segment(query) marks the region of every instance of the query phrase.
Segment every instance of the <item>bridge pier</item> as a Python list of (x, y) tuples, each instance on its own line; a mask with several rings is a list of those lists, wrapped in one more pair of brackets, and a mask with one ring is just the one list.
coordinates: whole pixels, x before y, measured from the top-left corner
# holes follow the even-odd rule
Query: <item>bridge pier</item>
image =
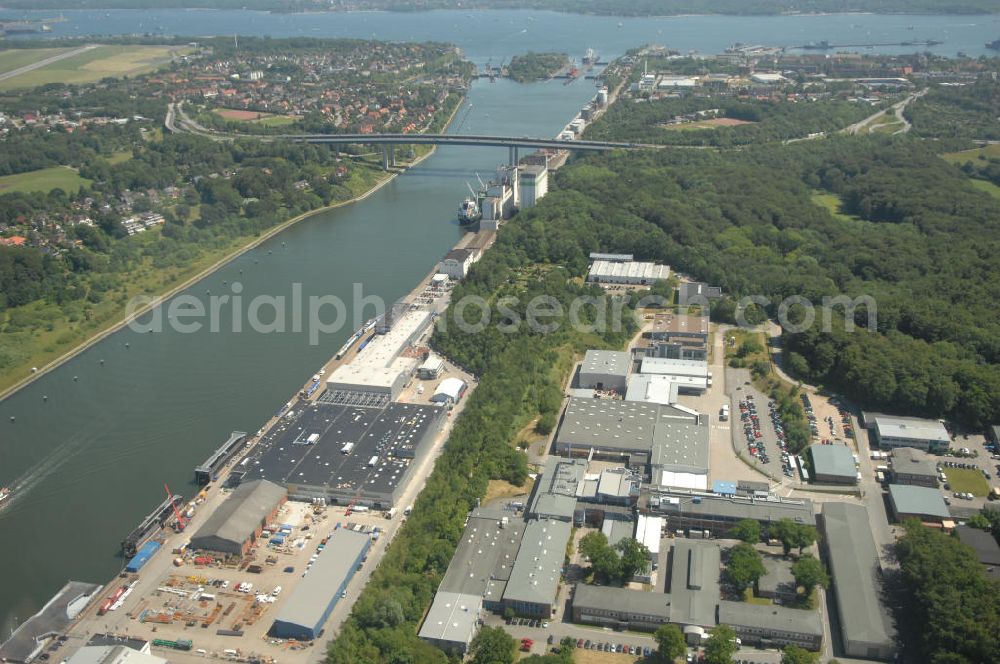
[(516, 167), (519, 161), (519, 147), (515, 145), (511, 145), (508, 149), (509, 149), (509, 154), (508, 161), (510, 166), (514, 166)]
[(384, 144), (381, 146), (382, 166), (383, 170), (389, 170), (390, 167), (396, 167), (395, 144)]

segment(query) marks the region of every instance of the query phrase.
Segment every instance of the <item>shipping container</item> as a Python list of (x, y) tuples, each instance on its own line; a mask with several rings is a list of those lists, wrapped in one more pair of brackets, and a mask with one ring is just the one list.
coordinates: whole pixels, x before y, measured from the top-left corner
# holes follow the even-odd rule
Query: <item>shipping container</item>
[(143, 545), (132, 559), (126, 565), (126, 571), (132, 573), (137, 573), (148, 562), (161, 546), (160, 542), (150, 541)]

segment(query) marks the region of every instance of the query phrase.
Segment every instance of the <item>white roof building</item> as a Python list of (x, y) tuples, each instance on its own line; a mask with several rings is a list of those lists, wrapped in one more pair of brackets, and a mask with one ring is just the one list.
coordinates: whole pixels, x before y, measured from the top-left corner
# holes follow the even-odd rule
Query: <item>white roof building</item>
[(658, 556), (660, 549), (664, 520), (662, 517), (650, 516), (639, 514), (636, 524), (635, 539), (646, 546), (650, 553), (651, 558), (655, 560)]
[(603, 283), (638, 284), (652, 284), (669, 278), (670, 274), (669, 266), (660, 265), (648, 262), (614, 262), (602, 260), (595, 260), (590, 269), (588, 280), (592, 282)]
[(455, 404), (461, 397), (466, 387), (466, 383), (460, 379), (455, 377), (450, 377), (441, 382), (430, 401), (439, 402), (450, 401)]

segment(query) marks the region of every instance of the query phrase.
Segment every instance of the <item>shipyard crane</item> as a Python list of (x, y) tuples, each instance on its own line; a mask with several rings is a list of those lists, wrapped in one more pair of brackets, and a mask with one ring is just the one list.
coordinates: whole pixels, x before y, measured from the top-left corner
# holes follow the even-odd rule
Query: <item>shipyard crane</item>
[(183, 516), (178, 509), (168, 485), (165, 482), (164, 487), (175, 517), (174, 530), (178, 533), (183, 532), (187, 524)]

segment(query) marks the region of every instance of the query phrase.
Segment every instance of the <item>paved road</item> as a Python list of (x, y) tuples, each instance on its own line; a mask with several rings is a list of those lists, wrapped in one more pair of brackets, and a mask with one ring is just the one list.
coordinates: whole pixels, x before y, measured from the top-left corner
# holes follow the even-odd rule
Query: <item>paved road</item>
[(928, 89), (925, 89), (912, 94), (903, 100), (893, 105), (888, 109), (881, 110), (864, 119), (845, 128), (842, 132), (853, 135), (857, 134), (870, 123), (884, 116), (891, 115), (895, 116), (895, 119), (888, 123), (873, 124), (867, 127), (867, 133), (872, 133), (876, 128), (885, 124), (889, 124), (897, 122), (902, 122), (905, 127), (893, 133), (905, 133), (909, 131), (911, 127), (910, 123), (904, 117), (903, 112), (909, 103), (927, 93)]
[(97, 48), (97, 45), (88, 45), (70, 51), (54, 55), (36, 62), (0, 74), (0, 81), (7, 80), (49, 65), (64, 59), (66, 59)]

